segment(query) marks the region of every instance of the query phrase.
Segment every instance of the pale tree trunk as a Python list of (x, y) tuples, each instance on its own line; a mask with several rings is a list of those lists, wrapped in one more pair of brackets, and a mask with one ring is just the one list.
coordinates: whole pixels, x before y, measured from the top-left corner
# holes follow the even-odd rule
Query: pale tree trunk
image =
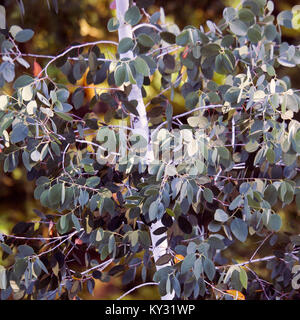
[[(146, 110), (141, 91), (137, 85), (132, 85), (132, 89), (129, 96), (129, 100), (134, 100), (138, 101), (137, 110), (139, 116), (136, 121), (132, 121), (134, 128), (135, 133), (142, 135), (147, 141), (149, 146), (147, 154), (146, 159), (150, 159), (149, 154), (151, 153), (150, 146), (149, 130), (148, 121), (146, 113)], [(119, 29), (118, 29), (119, 41), (126, 37), (133, 39), (132, 29), (131, 25), (124, 23), (124, 16), (129, 7), (129, 0), (116, 0), (117, 17), (119, 21), (120, 25)], [(153, 250), (153, 255), (155, 263), (162, 255), (167, 254), (168, 244), (167, 239), (157, 246), (155, 245), (158, 240), (166, 236), (168, 234), (164, 233), (158, 236), (153, 233), (156, 229), (164, 226), (160, 219), (156, 223), (152, 224), (150, 228), (150, 232)], [(162, 300), (172, 300), (174, 297), (174, 291), (171, 293), (161, 297)], [(132, 59), (134, 56), (132, 51), (120, 55), (121, 58), (127, 58)], [(170, 262), (166, 264), (161, 266), (156, 266), (157, 270), (166, 266), (170, 265)]]

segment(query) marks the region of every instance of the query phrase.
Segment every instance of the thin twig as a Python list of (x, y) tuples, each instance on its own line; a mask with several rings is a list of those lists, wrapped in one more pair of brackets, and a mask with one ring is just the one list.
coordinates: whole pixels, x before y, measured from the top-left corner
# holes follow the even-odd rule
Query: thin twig
[(232, 147), (234, 151), (235, 145), (235, 120), (233, 115), (232, 120)]
[(261, 243), (257, 248), (251, 257), (249, 261), (251, 262), (257, 253), (261, 248), (270, 236), (274, 234), (273, 233), (272, 231)]
[(63, 243), (71, 238), (76, 234), (78, 233), (78, 231), (74, 231), (74, 232), (67, 236), (69, 237), (66, 238), (57, 245), (54, 247), (46, 251), (39, 253), (41, 254), (36, 255), (36, 257), (39, 257), (45, 254), (55, 250), (56, 248), (60, 247)]
[(129, 294), (135, 290), (144, 286), (152, 285), (156, 285), (157, 287), (158, 283), (154, 282), (148, 282), (146, 283), (145, 283), (138, 285), (126, 292), (118, 298), (115, 300), (120, 300), (125, 297), (125, 296)]
[(48, 68), (53, 62), (62, 57), (69, 52), (75, 49), (79, 49), (84, 47), (97, 45), (100, 44), (112, 44), (116, 46), (118, 46), (118, 43), (114, 41), (99, 40), (99, 41), (90, 42), (84, 43), (79, 45), (71, 46), (63, 52), (60, 54), (51, 59), (47, 64), (44, 69), (41, 70), (37, 77), (38, 78), (45, 72), (46, 77), (48, 78), (47, 68), (48, 70)]
[[(7, 52), (3, 53), (0, 53), (0, 56), (9, 55), (14, 55), (26, 57), (30, 57), (44, 59), (53, 59), (57, 57), (53, 55), (36, 54), (32, 53), (25, 53), (17, 52), (19, 53), (13, 52)], [(79, 61), (85, 60), (83, 61), (88, 61), (88, 58), (82, 58), (72, 57), (68, 57), (68, 60), (78, 61), (81, 60)], [(108, 59), (104, 58), (97, 58), (97, 61), (106, 62), (117, 62), (117, 60)]]
[(265, 290), (265, 288), (261, 280), (255, 272), (247, 266), (244, 267), (253, 274), (257, 280), (261, 287), (267, 300), (271, 300), (270, 299), (267, 294)]
[[(270, 255), (272, 256), (267, 256), (265, 257), (247, 261), (241, 263), (228, 265), (220, 266), (216, 266), (216, 269), (222, 269), (229, 268), (234, 266), (235, 267), (245, 266), (251, 264), (251, 263), (262, 262), (272, 260), (278, 258), (274, 255)], [(298, 251), (294, 251), (296, 252), (290, 252), (293, 253), (298, 253)], [(291, 254), (289, 253), (285, 253), (285, 255)]]
[(158, 27), (152, 24), (146, 23), (142, 23), (140, 24), (139, 24), (132, 28), (132, 32), (134, 32), (138, 29), (144, 27), (152, 28), (159, 32), (159, 33), (163, 30), (159, 28)]
[(110, 259), (102, 263), (87, 270), (81, 273), (81, 275), (84, 275), (90, 272), (91, 271), (96, 270), (100, 270), (100, 271), (104, 270), (107, 266), (113, 262), (113, 259)]

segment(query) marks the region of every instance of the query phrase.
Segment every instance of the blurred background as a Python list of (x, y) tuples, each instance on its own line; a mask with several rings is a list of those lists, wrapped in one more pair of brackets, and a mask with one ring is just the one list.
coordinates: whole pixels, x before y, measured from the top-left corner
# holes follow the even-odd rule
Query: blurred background
[[(103, 39), (117, 41), (117, 33), (109, 33), (106, 28), (108, 20), (115, 12), (110, 9), (110, 0), (5, 0), (0, 2), (6, 8), (8, 25), (19, 25), (24, 28), (29, 28), (35, 30), (35, 35), (31, 41), (20, 46), (21, 53), (29, 53), (55, 55), (72, 43), (93, 41)], [(26, 173), (21, 166), (9, 174), (4, 174), (0, 165), (0, 232), (10, 233), (13, 226), (19, 221), (28, 221), (38, 222), (38, 217), (33, 213), (34, 208), (41, 209), (40, 204), (34, 201), (33, 193), (34, 189), (34, 183), (27, 180)], [(240, 1), (218, 0), (188, 0), (184, 1), (164, 0), (155, 0), (153, 5), (147, 10), (151, 14), (163, 7), (166, 15), (167, 22), (174, 22), (181, 28), (187, 25), (198, 27), (202, 25), (206, 28), (205, 22), (208, 20), (217, 21), (221, 18), (224, 7), (229, 6), (237, 6)], [(134, 286), (142, 282), (138, 275), (135, 283), (122, 288), (120, 277), (104, 283), (97, 279), (93, 297), (87, 293), (82, 294), (82, 299), (114, 299)], [(300, 233), (299, 220), (300, 213), (294, 204), (278, 210), (284, 220), (283, 232)], [(250, 243), (240, 244), (234, 248), (233, 257), (238, 261), (248, 260), (258, 245), (259, 237)], [(128, 299), (159, 299), (157, 287), (142, 287), (126, 297)], [(283, 29), (284, 40), (299, 45), (300, 35), (300, 21), (298, 29)], [(289, 10), (300, 2), (296, 0), (274, 1), (276, 15), (283, 10)], [(282, 75), (288, 74), (291, 78), (293, 87), (300, 88), (299, 68), (290, 69), (286, 68), (282, 70)], [(50, 70), (50, 75), (56, 78), (56, 82), (66, 83), (66, 77), (58, 70), (54, 68)], [(184, 100), (178, 95), (175, 99), (176, 114), (184, 111)], [(269, 272), (263, 264), (257, 266), (256, 272), (263, 277), (269, 278)], [(85, 95), (86, 103), (90, 101), (94, 94), (93, 90), (86, 89)], [(153, 84), (151, 93), (155, 96), (159, 90), (159, 82)], [(261, 256), (270, 254), (270, 246), (266, 245), (260, 253)], [(45, 66), (47, 60), (36, 59), (41, 66)], [(25, 58), (33, 67), (33, 58)], [(33, 73), (33, 68), (19, 72)], [(77, 83), (84, 86), (85, 80), (84, 78)], [(0, 264), (5, 263), (0, 259)]]

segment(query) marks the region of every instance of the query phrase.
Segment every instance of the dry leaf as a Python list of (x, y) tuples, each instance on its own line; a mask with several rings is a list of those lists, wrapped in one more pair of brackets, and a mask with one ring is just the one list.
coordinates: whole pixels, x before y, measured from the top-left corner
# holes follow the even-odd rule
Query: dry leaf
[(177, 263), (184, 260), (184, 256), (180, 255), (181, 254), (176, 254), (174, 258), (174, 262)]
[(233, 296), (234, 299), (239, 300), (245, 300), (245, 296), (239, 291), (235, 290), (226, 290), (227, 293)]

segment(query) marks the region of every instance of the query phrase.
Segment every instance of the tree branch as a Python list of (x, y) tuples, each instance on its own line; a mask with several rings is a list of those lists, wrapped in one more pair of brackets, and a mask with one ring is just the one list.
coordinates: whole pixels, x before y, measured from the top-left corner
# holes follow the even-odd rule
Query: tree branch
[(149, 283), (145, 283), (138, 285), (131, 289), (126, 292), (118, 298), (115, 300), (120, 300), (125, 297), (125, 296), (129, 294), (135, 290), (144, 286), (153, 285), (158, 285), (158, 283), (154, 282), (147, 282)]

